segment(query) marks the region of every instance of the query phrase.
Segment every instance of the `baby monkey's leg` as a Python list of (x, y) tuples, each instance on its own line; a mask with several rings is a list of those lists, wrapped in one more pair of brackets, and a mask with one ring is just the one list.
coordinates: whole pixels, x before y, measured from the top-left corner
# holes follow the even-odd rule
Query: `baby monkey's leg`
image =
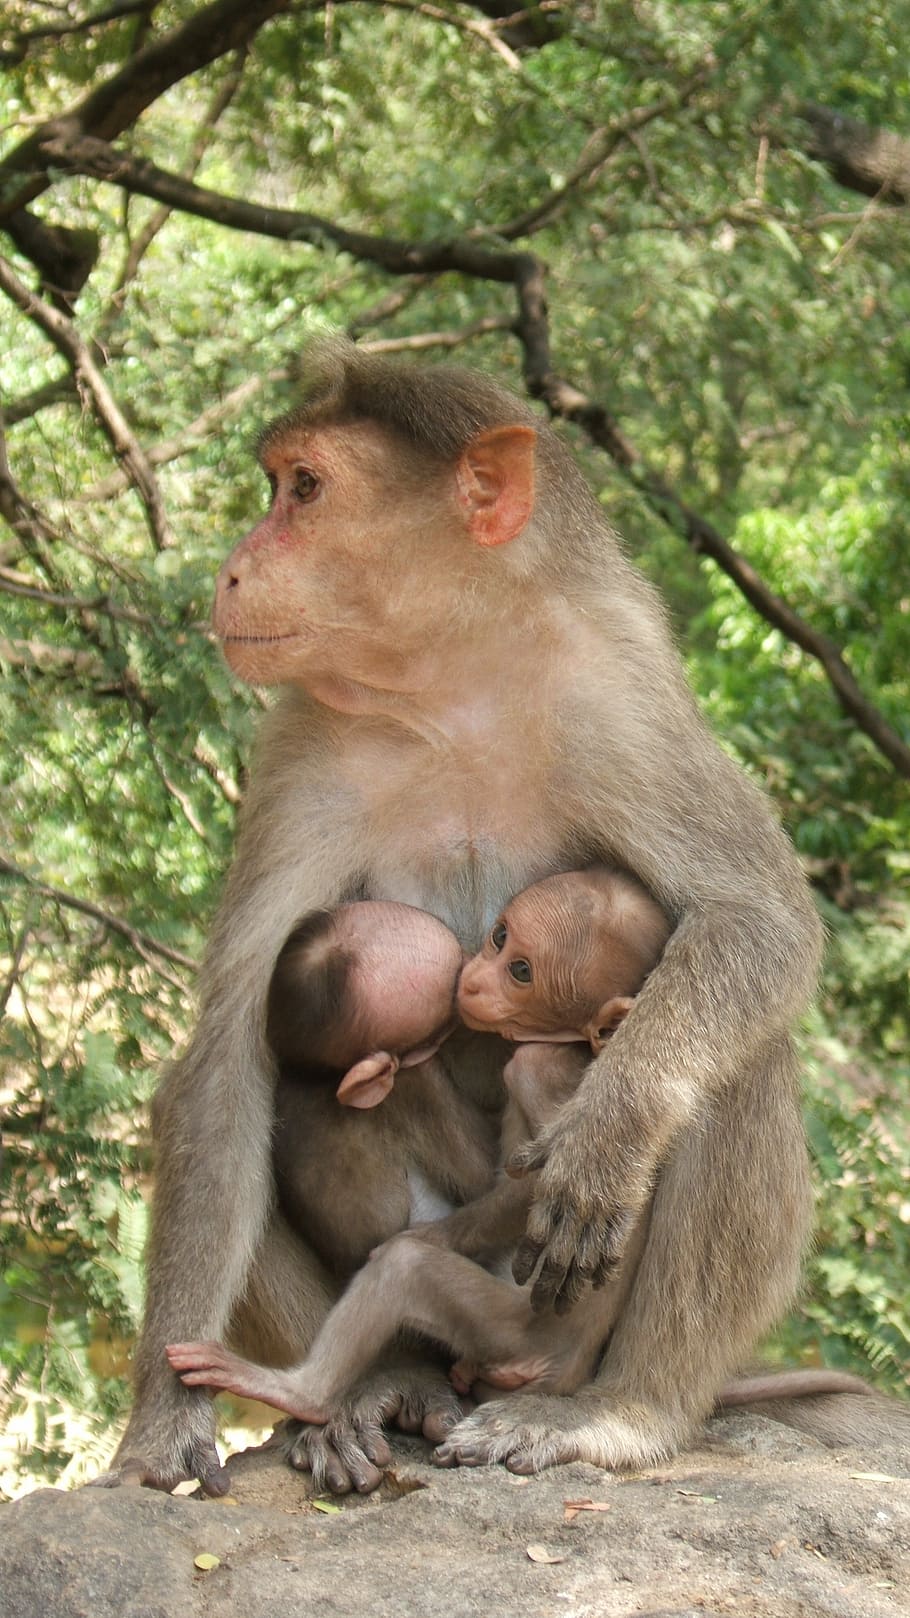
[(218, 1342), (193, 1342), (168, 1345), (166, 1352), (172, 1368), (187, 1386), (207, 1386), (216, 1391), (231, 1392), (242, 1397), (254, 1398), (310, 1423), (323, 1424), (329, 1419), (328, 1408), (309, 1394), (305, 1365), (289, 1370), (280, 1370), (259, 1365), (229, 1351)]

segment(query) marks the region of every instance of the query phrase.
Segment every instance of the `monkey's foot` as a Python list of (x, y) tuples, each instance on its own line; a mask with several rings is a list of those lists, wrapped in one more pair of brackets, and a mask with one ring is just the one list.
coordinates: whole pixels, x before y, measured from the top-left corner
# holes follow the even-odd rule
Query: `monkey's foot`
[(457, 1361), (451, 1368), (449, 1376), (453, 1386), (460, 1395), (470, 1394), (473, 1383), (480, 1382), (502, 1391), (513, 1391), (539, 1381), (551, 1367), (551, 1359), (542, 1357), (536, 1357), (494, 1364), (477, 1364), (464, 1359)]
[(215, 1392), (224, 1391), (270, 1404), (306, 1422), (323, 1423), (328, 1419), (328, 1407), (307, 1389), (305, 1368), (294, 1371), (280, 1371), (248, 1361), (215, 1342), (192, 1342), (167, 1345), (166, 1352), (169, 1363), (186, 1387), (206, 1387)]
[(665, 1458), (677, 1449), (682, 1435), (673, 1431), (674, 1423), (643, 1406), (623, 1405), (605, 1393), (589, 1389), (573, 1396), (519, 1393), (512, 1399), (487, 1402), (458, 1424), (434, 1453), (433, 1460), (439, 1466), (504, 1464), (514, 1473), (531, 1474), (553, 1466), (579, 1460), (606, 1468), (638, 1468)]
[(333, 1493), (370, 1492), (380, 1484), (383, 1468), (390, 1464), (391, 1454), (382, 1427), (395, 1423), (402, 1431), (421, 1434), (436, 1444), (464, 1417), (465, 1407), (441, 1372), (431, 1366), (399, 1366), (381, 1368), (360, 1382), (351, 1394), (329, 1413), (327, 1425), (319, 1427), (287, 1422), (269, 1439), (269, 1446), (280, 1449), (294, 1468), (311, 1472), (317, 1489), (328, 1487)]
[(90, 1487), (146, 1486), (169, 1493), (180, 1482), (197, 1478), (205, 1494), (215, 1497), (226, 1495), (230, 1488), (230, 1477), (220, 1460), (214, 1440), (214, 1417), (211, 1400), (196, 1390), (190, 1393), (174, 1378), (173, 1388), (155, 1409), (147, 1415), (137, 1407), (109, 1470), (89, 1482)]

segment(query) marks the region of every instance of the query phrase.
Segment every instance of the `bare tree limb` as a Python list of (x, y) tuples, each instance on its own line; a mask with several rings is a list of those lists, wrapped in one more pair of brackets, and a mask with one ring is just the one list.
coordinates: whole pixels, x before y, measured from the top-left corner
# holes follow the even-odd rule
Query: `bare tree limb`
[(43, 146), (47, 135), (89, 133), (108, 140), (118, 136), (170, 87), (214, 61), (248, 43), (268, 20), (293, 8), (300, 0), (215, 0), (194, 10), (184, 23), (150, 43), (68, 110), (38, 127), (0, 162), (0, 222), (38, 196), (49, 186), (50, 178)]
[(848, 189), (900, 205), (910, 201), (910, 140), (891, 131), (866, 125), (833, 109), (804, 102), (798, 111), (811, 130), (807, 143), (808, 154), (824, 163), (838, 183)]
[(448, 331), (429, 331), (395, 338), (366, 341), (359, 346), (373, 353), (417, 352), (433, 348), (453, 349), (481, 335), (504, 331), (515, 331), (515, 319), (511, 316), (491, 316), (481, 318), (458, 330)]
[(57, 349), (71, 364), (77, 381), (84, 384), (92, 400), (97, 418), (118, 457), (123, 463), (142, 501), (153, 541), (158, 551), (167, 548), (173, 543), (159, 489), (151, 467), (93, 359), (89, 349), (70, 320), (34, 294), (18, 277), (5, 259), (0, 258), (0, 288), (21, 310), (43, 330)]
[(324, 217), (309, 212), (268, 207), (212, 191), (93, 137), (48, 136), (41, 147), (47, 159), (59, 167), (99, 179), (226, 227), (294, 243), (306, 243), (323, 249), (330, 244), (362, 261), (371, 262), (393, 274), (414, 275), (455, 269), (465, 274), (508, 283), (514, 279), (514, 253), (487, 249), (465, 237), (422, 244), (347, 229)]
[[(204, 411), (175, 436), (149, 448), (146, 453), (149, 464), (156, 467), (178, 459), (207, 438), (227, 420), (240, 412), (263, 387), (287, 379), (289, 372), (285, 366), (259, 376), (250, 377)], [(94, 503), (110, 499), (127, 487), (129, 480), (123, 471), (116, 471), (75, 496), (76, 503)]]
[(12, 861), (0, 854), (0, 872), (25, 885), (39, 895), (96, 920), (109, 930), (125, 938), (145, 960), (150, 953), (192, 971), (196, 970), (197, 962), (190, 956), (165, 944), (91, 902), (80, 898), (34, 877)]
[(150, 629), (160, 629), (164, 627), (148, 615), (117, 605), (107, 596), (100, 596), (94, 599), (84, 598), (69, 594), (49, 591), (39, 587), (24, 584), (18, 579), (10, 576), (9, 570), (0, 567), (0, 591), (14, 596), (37, 601), (45, 605), (79, 613), (97, 614)]

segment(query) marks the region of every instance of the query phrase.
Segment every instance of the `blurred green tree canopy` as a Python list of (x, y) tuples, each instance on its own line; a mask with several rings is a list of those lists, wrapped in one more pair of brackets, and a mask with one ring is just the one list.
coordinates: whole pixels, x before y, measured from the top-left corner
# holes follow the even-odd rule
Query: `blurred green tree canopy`
[(623, 1), (462, 4), (416, 0), (8, 0), (0, 28), (0, 272), (5, 338), (0, 355), (0, 783), (3, 1208), (0, 1220), (0, 1394), (10, 1433), (0, 1484), (11, 1490), (20, 1471), (73, 1478), (104, 1460), (125, 1400), (124, 1355), (138, 1315), (148, 1153), (147, 1103), (156, 1071), (192, 1022), (194, 973), (229, 856), (252, 728), (264, 698), (230, 680), (206, 631), (213, 573), (264, 501), (248, 445), (257, 425), (292, 399), (294, 359), (311, 331), (331, 327), (407, 358), (455, 354), (529, 392), (557, 421), (639, 565), (664, 588), (698, 696), (727, 746), (773, 796), (811, 875), (831, 939), (824, 989), (805, 1035), (810, 1133), (819, 1168), (819, 1237), (802, 1302), (775, 1342), (781, 1356), (859, 1368), (900, 1389), (910, 1369), (910, 1147), (908, 1143), (910, 910), (910, 466), (905, 418), (910, 362), (908, 63), (905, 0), (883, 13), (867, 0)]

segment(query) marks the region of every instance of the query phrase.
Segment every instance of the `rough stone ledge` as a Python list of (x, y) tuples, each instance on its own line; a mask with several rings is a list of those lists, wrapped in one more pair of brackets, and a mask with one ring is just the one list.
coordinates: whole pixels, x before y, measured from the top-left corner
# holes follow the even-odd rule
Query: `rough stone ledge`
[[(580, 1463), (519, 1480), (500, 1468), (439, 1471), (420, 1440), (396, 1439), (393, 1467), (377, 1496), (330, 1502), (341, 1510), (325, 1512), (315, 1507), (309, 1477), (291, 1472), (271, 1451), (251, 1450), (230, 1461), (234, 1492), (228, 1500), (208, 1501), (136, 1489), (61, 1491), (45, 1488), (1, 1509), (0, 1518), (0, 1618), (283, 1618), (306, 1613), (322, 1618), (488, 1618), (703, 1618), (730, 1613), (752, 1618), (907, 1618), (910, 1613), (910, 1455), (852, 1450), (833, 1453), (767, 1419), (739, 1414), (713, 1421), (701, 1446), (648, 1473), (621, 1478)], [(566, 1502), (583, 1500), (608, 1508), (567, 1514)], [(194, 1565), (202, 1552), (220, 1558), (209, 1572)]]

